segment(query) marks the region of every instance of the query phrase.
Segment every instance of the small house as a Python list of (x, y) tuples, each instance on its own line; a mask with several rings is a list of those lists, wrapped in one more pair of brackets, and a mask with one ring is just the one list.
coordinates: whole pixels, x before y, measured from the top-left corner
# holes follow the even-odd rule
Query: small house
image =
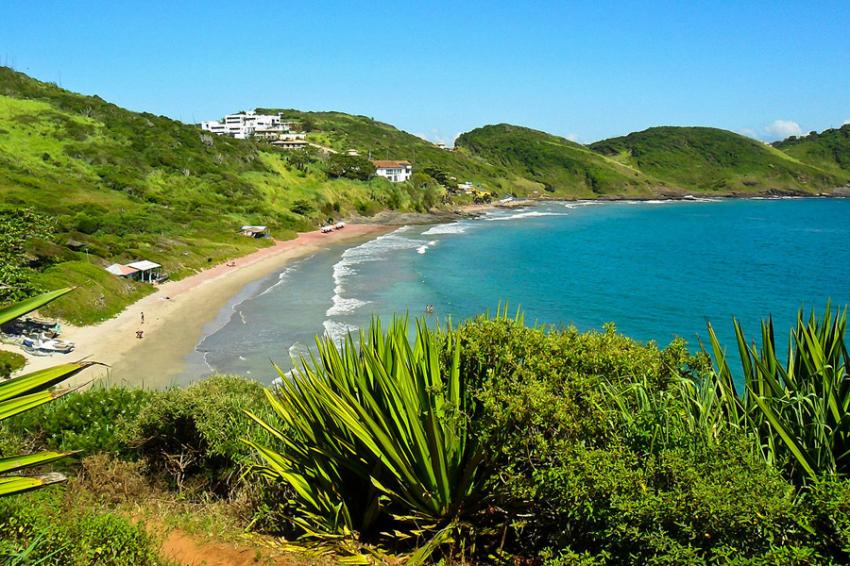
[(412, 165), (407, 161), (385, 160), (373, 160), (372, 162), (376, 168), (376, 175), (387, 179), (392, 182), (403, 182), (408, 181), (412, 174)]
[(141, 260), (125, 265), (128, 267), (136, 270), (136, 273), (129, 276), (132, 278), (144, 282), (152, 283), (161, 279), (161, 270), (162, 266), (160, 264), (147, 260)]
[(254, 238), (265, 238), (269, 236), (269, 234), (267, 226), (263, 226), (245, 225), (240, 228), (240, 233), (244, 236)]
[(148, 260), (141, 260), (126, 265), (115, 263), (105, 268), (107, 272), (117, 276), (138, 281), (151, 283), (159, 281), (163, 279), (161, 271), (162, 265)]

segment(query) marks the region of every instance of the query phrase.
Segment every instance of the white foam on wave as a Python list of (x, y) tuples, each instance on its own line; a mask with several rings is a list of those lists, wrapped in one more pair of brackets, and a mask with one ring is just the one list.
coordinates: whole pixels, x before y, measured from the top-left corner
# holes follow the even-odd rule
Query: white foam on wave
[(334, 294), (331, 299), (332, 305), (326, 312), (326, 316), (336, 316), (349, 314), (370, 302), (351, 297), (345, 297), (345, 281), (349, 277), (357, 274), (357, 266), (367, 262), (384, 260), (389, 252), (397, 250), (414, 249), (421, 245), (421, 241), (408, 238), (401, 235), (410, 229), (406, 226), (394, 231), (344, 251), (339, 261), (333, 266), (332, 273), (334, 284)]
[(416, 250), (418, 254), (423, 255), (427, 252), (427, 250), (436, 245), (437, 241), (436, 240), (432, 240), (417, 248)]
[[(346, 298), (335, 292), (334, 296), (332, 298), (333, 305), (326, 311), (326, 316), (333, 316), (350, 314), (359, 308), (369, 303), (369, 301), (365, 301), (355, 298)], [(341, 287), (336, 288), (341, 290)]]
[(537, 211), (531, 210), (533, 211), (520, 212), (509, 216), (501, 217), (496, 217), (487, 219), (491, 221), (506, 221), (540, 217), (563, 216), (568, 216), (568, 214), (562, 213)]
[(573, 209), (586, 206), (591, 206), (600, 205), (604, 203), (597, 201), (576, 201), (574, 202), (568, 202), (564, 204), (564, 207), (568, 209)]
[(309, 351), (308, 347), (300, 342), (296, 342), (291, 345), (288, 350), (288, 353), (292, 362), (296, 364), (300, 363), (301, 358), (309, 355)]
[(292, 271), (294, 270), (295, 266), (290, 266), (283, 270), (278, 276), (278, 281), (273, 284), (256, 296), (263, 296), (272, 291), (277, 287), (281, 285), (287, 281)]
[(432, 235), (455, 234), (462, 234), (467, 232), (468, 225), (461, 222), (454, 223), (437, 225), (422, 233), (423, 236)]
[(328, 319), (323, 322), (323, 326), (325, 330), (325, 335), (331, 339), (336, 343), (341, 343), (347, 336), (350, 333), (356, 332), (359, 327), (332, 319)]

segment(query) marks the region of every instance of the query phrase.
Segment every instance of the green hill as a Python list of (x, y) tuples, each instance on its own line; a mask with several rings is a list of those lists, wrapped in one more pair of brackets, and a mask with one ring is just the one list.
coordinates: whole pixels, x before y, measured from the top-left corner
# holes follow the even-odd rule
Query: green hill
[(463, 134), (456, 140), (456, 145), (471, 155), (479, 157), (494, 165), (511, 171), (514, 175), (538, 182), (553, 196), (585, 197), (643, 195), (647, 196), (655, 193), (658, 183), (643, 173), (630, 166), (593, 152), (584, 146), (566, 139), (532, 129), (506, 124), (484, 126)]
[(600, 154), (636, 168), (645, 173), (663, 181), (667, 185), (691, 192), (702, 192), (722, 194), (778, 192), (783, 193), (815, 193), (832, 189), (845, 183), (848, 177), (836, 175), (800, 161), (770, 146), (729, 131), (702, 127), (657, 127), (593, 143), (589, 147)]
[(462, 152), (445, 150), (419, 137), (368, 117), (337, 112), (307, 112), (290, 109), (256, 109), (261, 113), (281, 113), (287, 118), (300, 122), (308, 131), (308, 141), (341, 152), (356, 150), (361, 156), (374, 159), (406, 160), (411, 162), (416, 170), (441, 172), (459, 182), (469, 181), (491, 187), (508, 187), (509, 182), (516, 181), (508, 171)]
[(841, 128), (833, 129), (828, 129), (820, 133), (814, 132), (802, 137), (791, 137), (779, 142), (776, 142), (772, 145), (785, 153), (803, 162), (813, 165), (837, 175), (850, 176), (850, 124), (845, 124)]
[(150, 288), (117, 280), (102, 269), (106, 264), (143, 258), (162, 263), (172, 278), (179, 278), (223, 259), (245, 254), (265, 244), (236, 235), (238, 227), (244, 224), (267, 224), (277, 238), (291, 237), (295, 230), (311, 229), (329, 218), (394, 208), (405, 210), (423, 209), (422, 191), (412, 186), (405, 190), (381, 179), (361, 181), (328, 178), (322, 159), (314, 155), (293, 161), (293, 155), (265, 144), (210, 135), (195, 127), (162, 116), (128, 111), (94, 96), (82, 96), (6, 68), (0, 68), (0, 211), (31, 209), (55, 222), (56, 237), (51, 241), (28, 241), (27, 259), (38, 285), (48, 288), (70, 284), (82, 287), (72, 297), (55, 302), (54, 312), (74, 321), (87, 324), (113, 315)]

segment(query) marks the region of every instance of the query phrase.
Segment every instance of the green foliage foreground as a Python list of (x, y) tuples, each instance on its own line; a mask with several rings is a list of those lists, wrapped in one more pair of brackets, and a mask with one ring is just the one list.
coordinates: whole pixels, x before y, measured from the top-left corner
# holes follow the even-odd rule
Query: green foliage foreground
[(265, 462), (262, 473), (289, 483), (298, 495), (293, 521), (312, 537), (346, 537), (358, 533), (367, 537), (382, 528), (401, 538), (431, 538), (413, 558), (420, 562), (434, 546), (448, 539), (461, 522), (482, 508), (488, 476), (481, 444), (470, 434), (469, 423), (474, 410), (459, 372), (460, 346), (447, 334), (448, 367), (441, 367), (441, 345), (437, 335), (419, 321), (413, 345), (409, 340), (407, 320), (396, 319), (385, 334), (379, 321), (374, 321), (368, 333), (361, 333), (358, 347), (350, 335), (339, 348), (329, 337), (318, 341), (318, 357), (289, 376), (281, 372), (282, 384), (268, 395), (270, 403), (286, 428), (273, 428), (257, 416), (250, 414), (282, 444), (279, 451), (252, 443)]
[[(802, 317), (793, 331), (789, 358), (778, 359), (769, 322), (759, 348), (739, 335), (745, 373), (729, 383), (734, 366), (719, 343), (711, 351), (692, 355), (680, 339), (664, 347), (632, 340), (609, 325), (602, 331), (533, 327), (503, 313), (481, 317), (440, 332), (420, 326), (409, 334), (400, 320), (338, 345), (322, 339), (315, 356), (268, 394), (257, 383), (236, 377), (219, 377), (163, 392), (99, 388), (73, 394), (0, 423), (0, 447), (19, 454), (25, 449), (100, 452), (129, 460), (144, 478), (127, 491), (135, 498), (149, 481), (203, 507), (211, 502), (235, 501), (246, 530), (293, 538), (306, 535), (354, 555), (337, 559), (360, 562), (380, 553), (449, 563), (586, 564), (838, 564), (850, 562), (850, 489), (842, 437), (846, 419), (847, 364), (844, 313)], [(18, 553), (53, 524), (54, 506), (40, 504), (58, 488), (0, 500), (0, 525), (24, 525), (9, 549)], [(43, 552), (68, 544), (64, 556), (91, 556), (93, 546), (69, 524), (67, 536), (45, 545)], [(811, 477), (783, 436), (792, 439), (816, 473)], [(108, 501), (120, 488), (98, 480)], [(756, 401), (756, 396), (772, 411), (772, 420)], [(56, 463), (67, 474), (70, 461)], [(96, 516), (85, 507), (78, 516)]]
[[(0, 382), (0, 421), (30, 410), (56, 399), (68, 392), (52, 391), (52, 387), (70, 378), (90, 366), (93, 362), (77, 362), (59, 365)], [(34, 454), (0, 457), (0, 497), (38, 488), (65, 480), (63, 475), (56, 473), (43, 474), (36, 476), (8, 475), (30, 468), (47, 464), (68, 456), (69, 452), (42, 451)], [(68, 293), (72, 290), (67, 288), (40, 295), (0, 309), (0, 326), (35, 310)]]

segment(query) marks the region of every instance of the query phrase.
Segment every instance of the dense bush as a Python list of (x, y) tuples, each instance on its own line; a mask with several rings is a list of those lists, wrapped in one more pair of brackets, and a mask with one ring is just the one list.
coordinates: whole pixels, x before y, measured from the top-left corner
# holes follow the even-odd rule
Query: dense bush
[[(500, 316), (469, 321), (456, 329), (463, 346), (461, 359), (464, 375), (476, 384), (476, 395), (481, 407), (477, 428), (499, 471), (491, 485), (504, 530), (503, 551), (521, 556), (551, 559), (551, 564), (584, 563), (641, 563), (696, 564), (734, 560), (749, 563), (813, 563), (845, 559), (847, 524), (841, 513), (848, 510), (845, 483), (813, 492), (804, 505), (795, 486), (763, 458), (755, 443), (742, 433), (724, 429), (716, 435), (696, 433), (678, 391), (682, 383), (700, 383), (710, 371), (706, 355), (691, 356), (680, 340), (662, 349), (651, 343), (641, 344), (616, 333), (611, 325), (602, 332), (579, 333), (574, 329), (527, 328), (521, 320)], [(823, 531), (828, 543), (811, 534)]]
[(10, 419), (6, 425), (11, 432), (28, 437), (30, 441), (47, 448), (63, 451), (79, 450), (89, 453), (106, 452), (128, 455), (130, 450), (126, 443), (127, 430), (137, 416), (158, 394), (147, 390), (96, 386), (84, 392), (65, 396), (53, 402)]
[(67, 505), (61, 488), (54, 488), (0, 499), (0, 558), (4, 558), (4, 563), (34, 564), (68, 566), (102, 564), (135, 566), (159, 564), (155, 543), (140, 524), (134, 524), (126, 518), (109, 512), (98, 512), (78, 506)]
[(185, 388), (175, 388), (157, 394), (156, 401), (143, 407), (127, 434), (127, 441), (147, 463), (152, 472), (166, 474), (178, 489), (182, 489), (187, 480), (194, 480), (217, 493), (227, 494), (237, 481), (241, 467), (251, 461), (252, 452), (242, 439), (250, 438), (265, 440), (264, 432), (252, 426), (242, 411), (249, 410), (265, 415), (269, 413), (262, 386), (254, 381), (236, 377), (219, 376), (195, 383)]

